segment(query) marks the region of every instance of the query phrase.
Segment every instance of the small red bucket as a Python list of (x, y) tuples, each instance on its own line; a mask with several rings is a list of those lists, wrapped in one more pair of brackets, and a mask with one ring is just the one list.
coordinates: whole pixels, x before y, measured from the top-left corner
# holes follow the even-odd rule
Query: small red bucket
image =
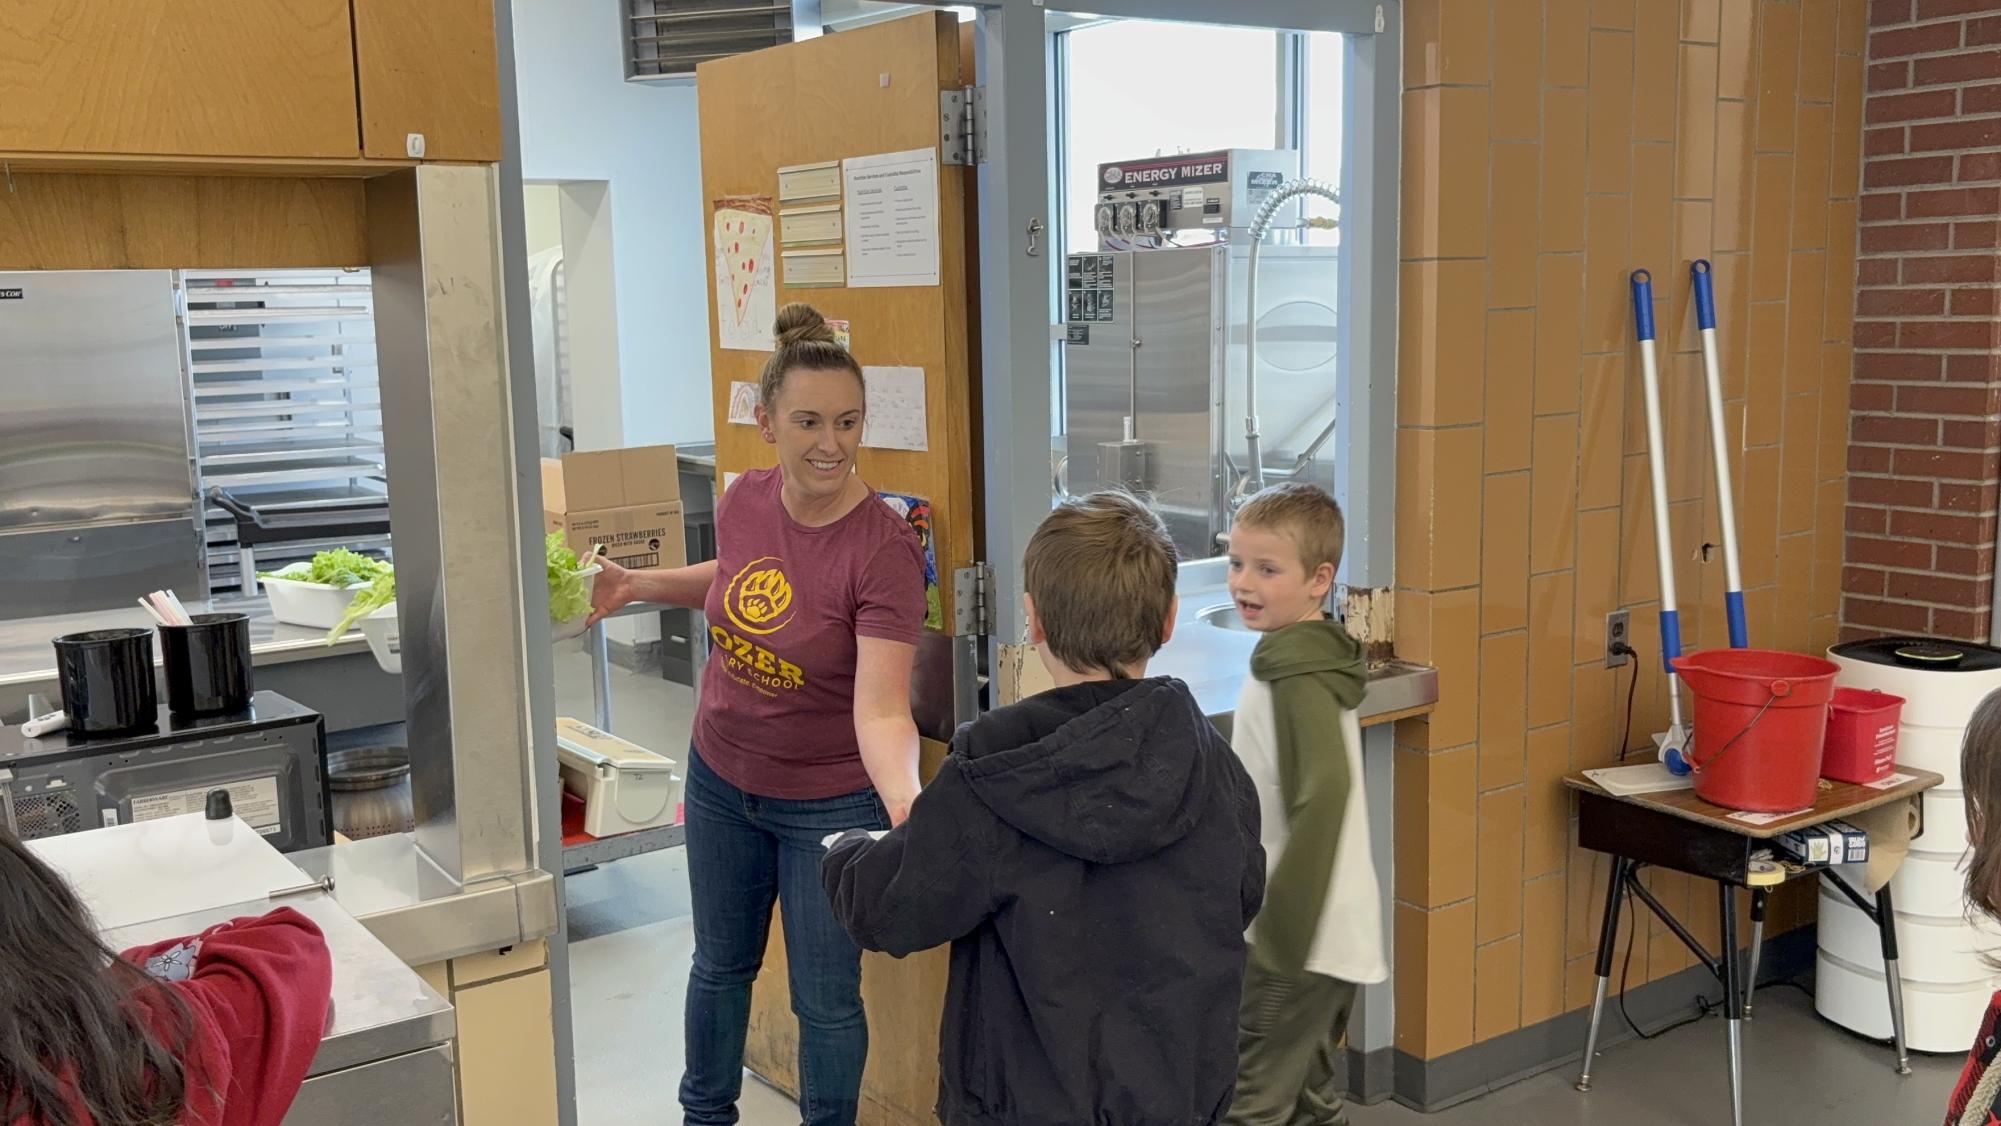
[(1901, 709), (1906, 701), (1901, 697), (1879, 691), (1840, 687), (1833, 694), (1821, 772), (1824, 777), (1842, 782), (1867, 783), (1890, 776), (1895, 766)]
[(1694, 694), (1692, 764), (1697, 795), (1717, 805), (1746, 811), (1785, 812), (1810, 807), (1816, 798), (1834, 679), (1839, 666), (1820, 658), (1788, 652), (1747, 649), (1713, 649), (1676, 658), (1672, 664)]

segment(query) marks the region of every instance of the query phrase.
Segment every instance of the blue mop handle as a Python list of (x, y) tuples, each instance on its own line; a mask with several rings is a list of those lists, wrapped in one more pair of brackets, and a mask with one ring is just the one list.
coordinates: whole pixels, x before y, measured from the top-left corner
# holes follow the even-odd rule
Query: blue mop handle
[(1652, 342), (1656, 339), (1651, 276), (1648, 270), (1634, 270), (1630, 278), (1631, 292), (1637, 340), (1643, 343)]
[[(1708, 334), (1705, 338), (1706, 364), (1714, 364), (1716, 317), (1712, 263), (1700, 258), (1690, 265), (1691, 280), (1699, 330)], [(1725, 591), (1726, 615), (1731, 648), (1748, 648), (1748, 627), (1743, 593), (1733, 581)], [(1731, 576), (1734, 581), (1736, 568), (1735, 558), (1736, 550), (1733, 505), (1725, 529)], [(1713, 371), (1709, 373), (1712, 397), (1721, 391)]]
[[(1641, 347), (1643, 363), (1647, 373), (1650, 414), (1657, 420), (1658, 407), (1653, 384), (1656, 378), (1654, 352), (1656, 334), (1651, 273), (1644, 269), (1637, 269), (1629, 276), (1636, 338)], [(1662, 553), (1663, 591), (1662, 608), (1659, 614), (1664, 672), (1673, 677), (1672, 659), (1681, 654), (1678, 606), (1673, 590), (1668, 560)], [(1651, 442), (1656, 478), (1664, 471), (1657, 439)], [(1665, 536), (1666, 522), (1664, 511), (1657, 513), (1657, 531)], [(1655, 488), (1657, 509), (1666, 500), (1657, 479)], [(1658, 422), (1650, 419), (1650, 431), (1658, 430)]]
[(1698, 260), (1691, 264), (1691, 273), (1698, 325), (1700, 330), (1714, 330), (1717, 326), (1711, 265), (1707, 260)]
[(1682, 654), (1682, 643), (1680, 634), (1678, 610), (1663, 610), (1658, 614), (1662, 636), (1663, 658), (1670, 676), (1678, 675), (1671, 662)]

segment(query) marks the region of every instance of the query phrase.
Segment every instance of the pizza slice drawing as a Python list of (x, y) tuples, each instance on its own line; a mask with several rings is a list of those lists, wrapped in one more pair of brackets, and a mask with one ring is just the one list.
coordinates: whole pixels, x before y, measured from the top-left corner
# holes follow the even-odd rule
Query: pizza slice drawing
[(736, 324), (743, 325), (750, 313), (752, 295), (760, 268), (768, 268), (774, 226), (769, 204), (765, 200), (737, 198), (717, 201), (714, 222), (716, 249), (724, 267), (720, 277), (727, 279)]

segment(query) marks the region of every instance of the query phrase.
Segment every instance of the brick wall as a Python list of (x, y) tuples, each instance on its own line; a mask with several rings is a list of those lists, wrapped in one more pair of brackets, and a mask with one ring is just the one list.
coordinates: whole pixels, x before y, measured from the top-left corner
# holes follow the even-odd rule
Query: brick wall
[(1989, 631), (1998, 481), (2001, 475), (2001, 332), (1997, 307), (2001, 270), (2001, 0), (1875, 0), (1870, 6), (1856, 307), (1842, 620), (1844, 638), (1909, 632), (1983, 641)]

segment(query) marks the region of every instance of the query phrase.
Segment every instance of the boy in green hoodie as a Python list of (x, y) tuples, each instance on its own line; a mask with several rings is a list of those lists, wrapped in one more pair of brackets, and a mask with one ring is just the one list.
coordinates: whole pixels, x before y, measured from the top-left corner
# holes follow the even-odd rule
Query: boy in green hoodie
[(1366, 668), (1359, 645), (1325, 609), (1343, 548), (1344, 524), (1338, 504), (1321, 488), (1295, 482), (1265, 489), (1239, 511), (1230, 534), (1230, 591), (1243, 622), (1262, 635), (1233, 722), (1232, 743), (1258, 790), (1269, 875), (1265, 905), (1253, 924), (1240, 1019), (1238, 1088), (1228, 1121), (1233, 1126), (1342, 1126), (1346, 1121), (1336, 1063), (1359, 985), (1387, 979), (1377, 881), (1370, 851), (1356, 708), (1366, 691)]

